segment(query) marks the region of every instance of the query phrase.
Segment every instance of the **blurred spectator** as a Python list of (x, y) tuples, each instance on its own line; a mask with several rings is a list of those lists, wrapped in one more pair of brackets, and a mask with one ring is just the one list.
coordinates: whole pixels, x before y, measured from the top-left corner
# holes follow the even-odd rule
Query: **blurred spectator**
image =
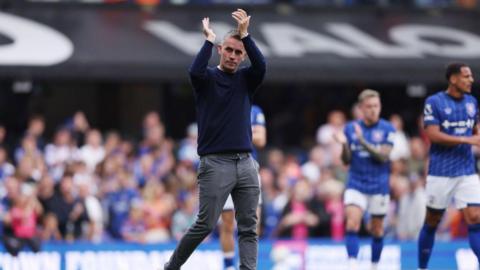
[(137, 160), (134, 165), (134, 175), (136, 182), (139, 187), (143, 187), (149, 179), (153, 179), (150, 181), (154, 181), (155, 177), (154, 172), (154, 159), (152, 155), (150, 154), (146, 154), (137, 159)]
[(351, 115), (353, 120), (361, 120), (363, 117), (363, 113), (360, 108), (359, 104), (358, 102), (354, 104), (351, 109)]
[(276, 173), (280, 173), (283, 169), (284, 164), (285, 160), (284, 153), (279, 149), (273, 149), (268, 152), (267, 157), (267, 166), (271, 169)]
[(326, 223), (324, 229), (325, 231), (319, 230), (318, 234), (320, 235), (325, 234), (329, 226), (330, 230), (329, 235), (326, 235), (330, 237), (334, 240), (342, 240), (344, 236), (345, 230), (344, 221), (345, 223), (344, 217), (343, 196), (344, 184), (337, 180), (333, 179), (329, 179), (324, 181), (318, 185), (316, 199), (324, 204), (326, 212), (331, 216), (330, 224), (327, 228)]
[(319, 127), (316, 135), (317, 143), (323, 146), (325, 151), (325, 161), (327, 165), (333, 165), (338, 166), (342, 164), (340, 159), (342, 147), (339, 143), (335, 141), (333, 135), (343, 131), (346, 122), (346, 118), (344, 113), (338, 110), (334, 110), (328, 114), (327, 122)]
[(18, 180), (22, 183), (34, 183), (40, 180), (41, 176), (45, 171), (45, 167), (43, 163), (43, 160), (39, 158), (35, 159), (30, 156), (24, 156), (20, 161), (17, 166), (17, 170), (15, 174)]
[(390, 160), (407, 159), (410, 157), (410, 149), (409, 145), (408, 138), (404, 131), (403, 120), (400, 115), (395, 114), (390, 117), (390, 121), (396, 131), (394, 141), (393, 148), (390, 154)]
[(20, 195), (20, 184), (18, 180), (14, 177), (7, 177), (3, 183), (5, 191), (5, 195), (0, 198), (0, 226), (1, 232), (0, 230), (2, 236), (14, 234), (9, 226), (3, 226), (5, 216), (13, 205), (15, 201)]
[(148, 153), (152, 150), (152, 148), (161, 146), (165, 139), (165, 131), (164, 127), (161, 123), (160, 125), (154, 126), (149, 128), (145, 130), (144, 138), (139, 148), (139, 154), (140, 156)]
[(16, 256), (26, 246), (30, 247), (34, 252), (38, 252), (40, 249), (40, 238), (38, 237), (37, 226), (37, 221), (43, 210), (36, 197), (35, 191), (32, 186), (24, 184), (21, 187), (21, 192), (13, 200), (13, 204), (9, 210), (3, 218), (4, 226), (9, 226), (11, 229), (11, 234), (9, 233), (4, 234), (4, 241), (3, 241), (5, 248), (11, 255)]
[(43, 151), (44, 148), (46, 144), (46, 142), (43, 136), (45, 129), (45, 120), (43, 116), (39, 115), (32, 115), (34, 116), (30, 117), (25, 135), (31, 136), (35, 139), (37, 147), (41, 150)]
[(22, 139), (19, 147), (16, 148), (14, 153), (15, 161), (17, 164), (24, 156), (28, 156), (36, 160), (43, 160), (43, 156), (42, 151), (38, 148), (36, 139), (33, 135), (26, 134)]
[(83, 202), (75, 196), (73, 179), (73, 175), (69, 173), (65, 173), (58, 185), (58, 188), (51, 196), (42, 198), (42, 205), (44, 205), (44, 209), (46, 214), (52, 213), (55, 216), (59, 231), (63, 239), (70, 241), (80, 238), (83, 236), (82, 226), (84, 222), (89, 220)]
[(56, 131), (53, 143), (48, 144), (45, 148), (45, 161), (48, 167), (49, 172), (56, 181), (60, 180), (65, 171), (66, 166), (72, 162), (73, 162), (76, 157), (78, 149), (72, 142), (71, 135), (69, 129), (62, 128)]
[(159, 114), (155, 111), (150, 111), (144, 116), (142, 125), (143, 131), (143, 136), (145, 136), (145, 135), (149, 129), (159, 126), (163, 125)]
[(121, 228), (128, 218), (130, 210), (131, 205), (135, 202), (140, 201), (140, 196), (132, 180), (131, 175), (126, 172), (118, 173), (116, 180), (118, 183), (114, 191), (106, 195), (105, 201), (108, 212), (108, 222), (107, 229), (111, 236), (116, 239), (122, 239)]
[(172, 235), (175, 240), (180, 240), (181, 238), (188, 229), (195, 221), (198, 209), (197, 210), (198, 200), (195, 194), (189, 194), (184, 196), (183, 200), (180, 203), (180, 207), (173, 216), (172, 221)]
[[(320, 202), (312, 200), (311, 190), (309, 190), (309, 183), (305, 180), (300, 180), (294, 186), (291, 198), (285, 207), (283, 211), (281, 220), (278, 226), (278, 236), (283, 237), (287, 237), (298, 240), (304, 240), (309, 237), (320, 236), (319, 233), (325, 232), (325, 230), (318, 230), (320, 225), (329, 227), (330, 223), (330, 218)], [(327, 234), (330, 230), (326, 230)]]
[(122, 141), (121, 137), (119, 133), (114, 131), (113, 131), (106, 133), (105, 140), (104, 149), (105, 155), (103, 156), (109, 156), (115, 154), (117, 154), (121, 152), (121, 145)]
[(88, 171), (92, 173), (95, 169), (98, 163), (99, 163), (104, 159), (105, 155), (105, 150), (102, 144), (102, 135), (97, 129), (92, 129), (87, 132), (86, 144), (82, 146), (79, 150), (78, 157), (81, 160), (86, 164)]
[(84, 145), (86, 136), (87, 133), (90, 128), (90, 125), (86, 116), (84, 112), (82, 111), (76, 111), (70, 120), (69, 118), (65, 124), (65, 128), (69, 130), (71, 133), (73, 144), (76, 144), (77, 147)]
[[(6, 177), (13, 175), (15, 171), (15, 167), (8, 161), (8, 154), (6, 149), (4, 146), (0, 145), (0, 183), (4, 181)], [(3, 197), (4, 193), (2, 191), (3, 189), (1, 185), (0, 186), (0, 198)]]
[(155, 181), (149, 181), (143, 189), (144, 213), (144, 219), (147, 231), (146, 232), (146, 242), (165, 242), (170, 240), (169, 228), (171, 221), (171, 217), (176, 207), (174, 198), (169, 194), (165, 192), (165, 188), (162, 183)]
[(161, 181), (165, 180), (165, 178), (172, 170), (175, 165), (175, 159), (173, 154), (173, 143), (169, 140), (165, 140), (160, 146), (151, 148), (151, 153), (153, 157), (153, 167), (152, 167), (154, 178)]
[(309, 160), (304, 164), (302, 165), (301, 170), (303, 176), (305, 177), (313, 184), (319, 181), (321, 176), (322, 168), (325, 166), (324, 157), (325, 154), (323, 148), (320, 146), (316, 146), (310, 150)]
[(199, 162), (199, 157), (197, 153), (197, 143), (198, 131), (198, 127), (196, 123), (191, 123), (187, 128), (187, 137), (180, 142), (180, 146), (178, 152), (178, 160), (182, 162), (187, 162), (191, 164), (196, 168)]
[(82, 161), (75, 161), (67, 167), (67, 171), (73, 174), (73, 178), (75, 186), (77, 187), (81, 184), (89, 185), (90, 189), (89, 193), (94, 194), (98, 192), (97, 181), (99, 179), (96, 179), (95, 175), (88, 171), (86, 164)]
[(130, 208), (128, 217), (125, 221), (121, 228), (121, 233), (122, 239), (128, 242), (145, 243), (147, 242), (147, 227), (144, 220), (144, 213), (142, 205), (139, 201), (133, 202)]
[(413, 175), (417, 175), (420, 177), (426, 176), (427, 171), (427, 167), (426, 162), (427, 158), (428, 150), (424, 142), (421, 138), (417, 137), (413, 137), (410, 141), (411, 156), (407, 162), (407, 169), (409, 173)]
[(262, 189), (261, 195), (262, 197), (262, 216), (261, 220), (262, 222), (261, 227), (262, 237), (271, 238), (273, 237), (281, 215), (282, 209), (286, 202), (284, 204), (283, 201), (281, 207), (275, 206), (275, 201), (279, 193), (279, 189), (276, 180), (276, 176), (272, 170), (268, 168), (261, 168), (259, 171)]
[(423, 186), (424, 184), (422, 178), (415, 178), (417, 179), (412, 179), (407, 183), (407, 187), (402, 187), (402, 189), (398, 199), (398, 211), (396, 227), (396, 234), (398, 239), (403, 240), (416, 240), (423, 225), (423, 221), (426, 214), (426, 209), (427, 197)]
[[(58, 220), (56, 216), (53, 212), (48, 212), (43, 215), (42, 225), (41, 240), (62, 240), (62, 235), (60, 234)], [(46, 204), (55, 194), (55, 183), (51, 176), (47, 174), (45, 174), (38, 183), (37, 190), (37, 194), (38, 198), (41, 203), (44, 210), (46, 210)]]
[(90, 182), (86, 181), (81, 182), (77, 183), (79, 198), (82, 202), (84, 206), (89, 226), (86, 234), (86, 238), (94, 242), (99, 242), (102, 240), (103, 232), (103, 210), (101, 204), (97, 198), (91, 194), (93, 188)]

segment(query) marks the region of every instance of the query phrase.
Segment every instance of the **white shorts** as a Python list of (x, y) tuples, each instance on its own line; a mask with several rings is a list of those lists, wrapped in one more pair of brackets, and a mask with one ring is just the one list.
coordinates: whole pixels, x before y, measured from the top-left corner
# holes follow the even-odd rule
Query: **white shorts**
[(427, 206), (434, 209), (446, 209), (451, 202), (453, 197), (455, 204), (455, 208), (461, 209), (471, 205), (480, 206), (480, 180), (478, 174), (473, 175), (455, 177), (451, 177), (427, 176), (426, 182)]
[[(234, 210), (234, 205), (233, 200), (231, 194), (230, 194), (227, 199), (223, 208), (223, 211), (230, 211)], [(258, 206), (262, 205), (262, 197), (260, 192), (259, 201)], [(258, 175), (259, 183), (261, 188), (261, 184), (260, 175)]]
[(344, 206), (351, 205), (355, 205), (359, 207), (364, 211), (367, 211), (371, 215), (386, 215), (388, 210), (390, 199), (389, 194), (366, 194), (354, 189), (347, 189), (344, 194)]

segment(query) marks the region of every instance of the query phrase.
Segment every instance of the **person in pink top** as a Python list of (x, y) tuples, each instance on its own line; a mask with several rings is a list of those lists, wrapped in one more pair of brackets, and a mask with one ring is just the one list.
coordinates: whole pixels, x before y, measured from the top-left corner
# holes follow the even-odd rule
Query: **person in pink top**
[(11, 208), (4, 217), (3, 221), (5, 225), (10, 227), (10, 233), (4, 236), (4, 244), (6, 249), (11, 255), (16, 256), (26, 246), (30, 247), (34, 252), (38, 252), (40, 249), (40, 240), (37, 233), (37, 221), (43, 210), (41, 205), (36, 198), (35, 193), (32, 186), (24, 184), (21, 189), (21, 194), (15, 199)]
[(330, 217), (326, 212), (323, 205), (320, 205), (317, 201), (313, 200), (313, 194), (307, 180), (298, 180), (293, 187), (291, 198), (285, 207), (278, 227), (277, 234), (280, 237), (286, 237), (298, 240), (305, 240), (309, 237), (314, 237), (319, 236), (323, 233), (329, 233)]

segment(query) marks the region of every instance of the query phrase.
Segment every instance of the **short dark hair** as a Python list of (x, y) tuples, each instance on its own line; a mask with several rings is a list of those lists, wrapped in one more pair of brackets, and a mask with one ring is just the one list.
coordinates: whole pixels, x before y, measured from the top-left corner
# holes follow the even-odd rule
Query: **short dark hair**
[(451, 63), (447, 65), (446, 70), (445, 76), (447, 81), (449, 81), (451, 76), (454, 75), (461, 73), (461, 69), (464, 67), (468, 67), (468, 65), (464, 63), (454, 62), (456, 63)]

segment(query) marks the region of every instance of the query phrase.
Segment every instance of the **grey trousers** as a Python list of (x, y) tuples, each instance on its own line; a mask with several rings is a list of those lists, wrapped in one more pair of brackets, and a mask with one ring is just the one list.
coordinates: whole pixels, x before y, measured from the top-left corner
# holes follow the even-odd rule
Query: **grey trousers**
[(198, 172), (199, 198), (199, 212), (196, 221), (179, 242), (165, 269), (170, 270), (177, 270), (183, 265), (196, 248), (211, 232), (215, 228), (227, 198), (231, 192), (235, 208), (235, 215), (237, 222), (240, 262), (240, 270), (253, 270), (257, 268), (258, 237), (256, 231), (257, 220), (256, 211), (260, 194), (257, 164), (249, 153), (239, 153), (237, 154), (214, 154), (201, 157)]

